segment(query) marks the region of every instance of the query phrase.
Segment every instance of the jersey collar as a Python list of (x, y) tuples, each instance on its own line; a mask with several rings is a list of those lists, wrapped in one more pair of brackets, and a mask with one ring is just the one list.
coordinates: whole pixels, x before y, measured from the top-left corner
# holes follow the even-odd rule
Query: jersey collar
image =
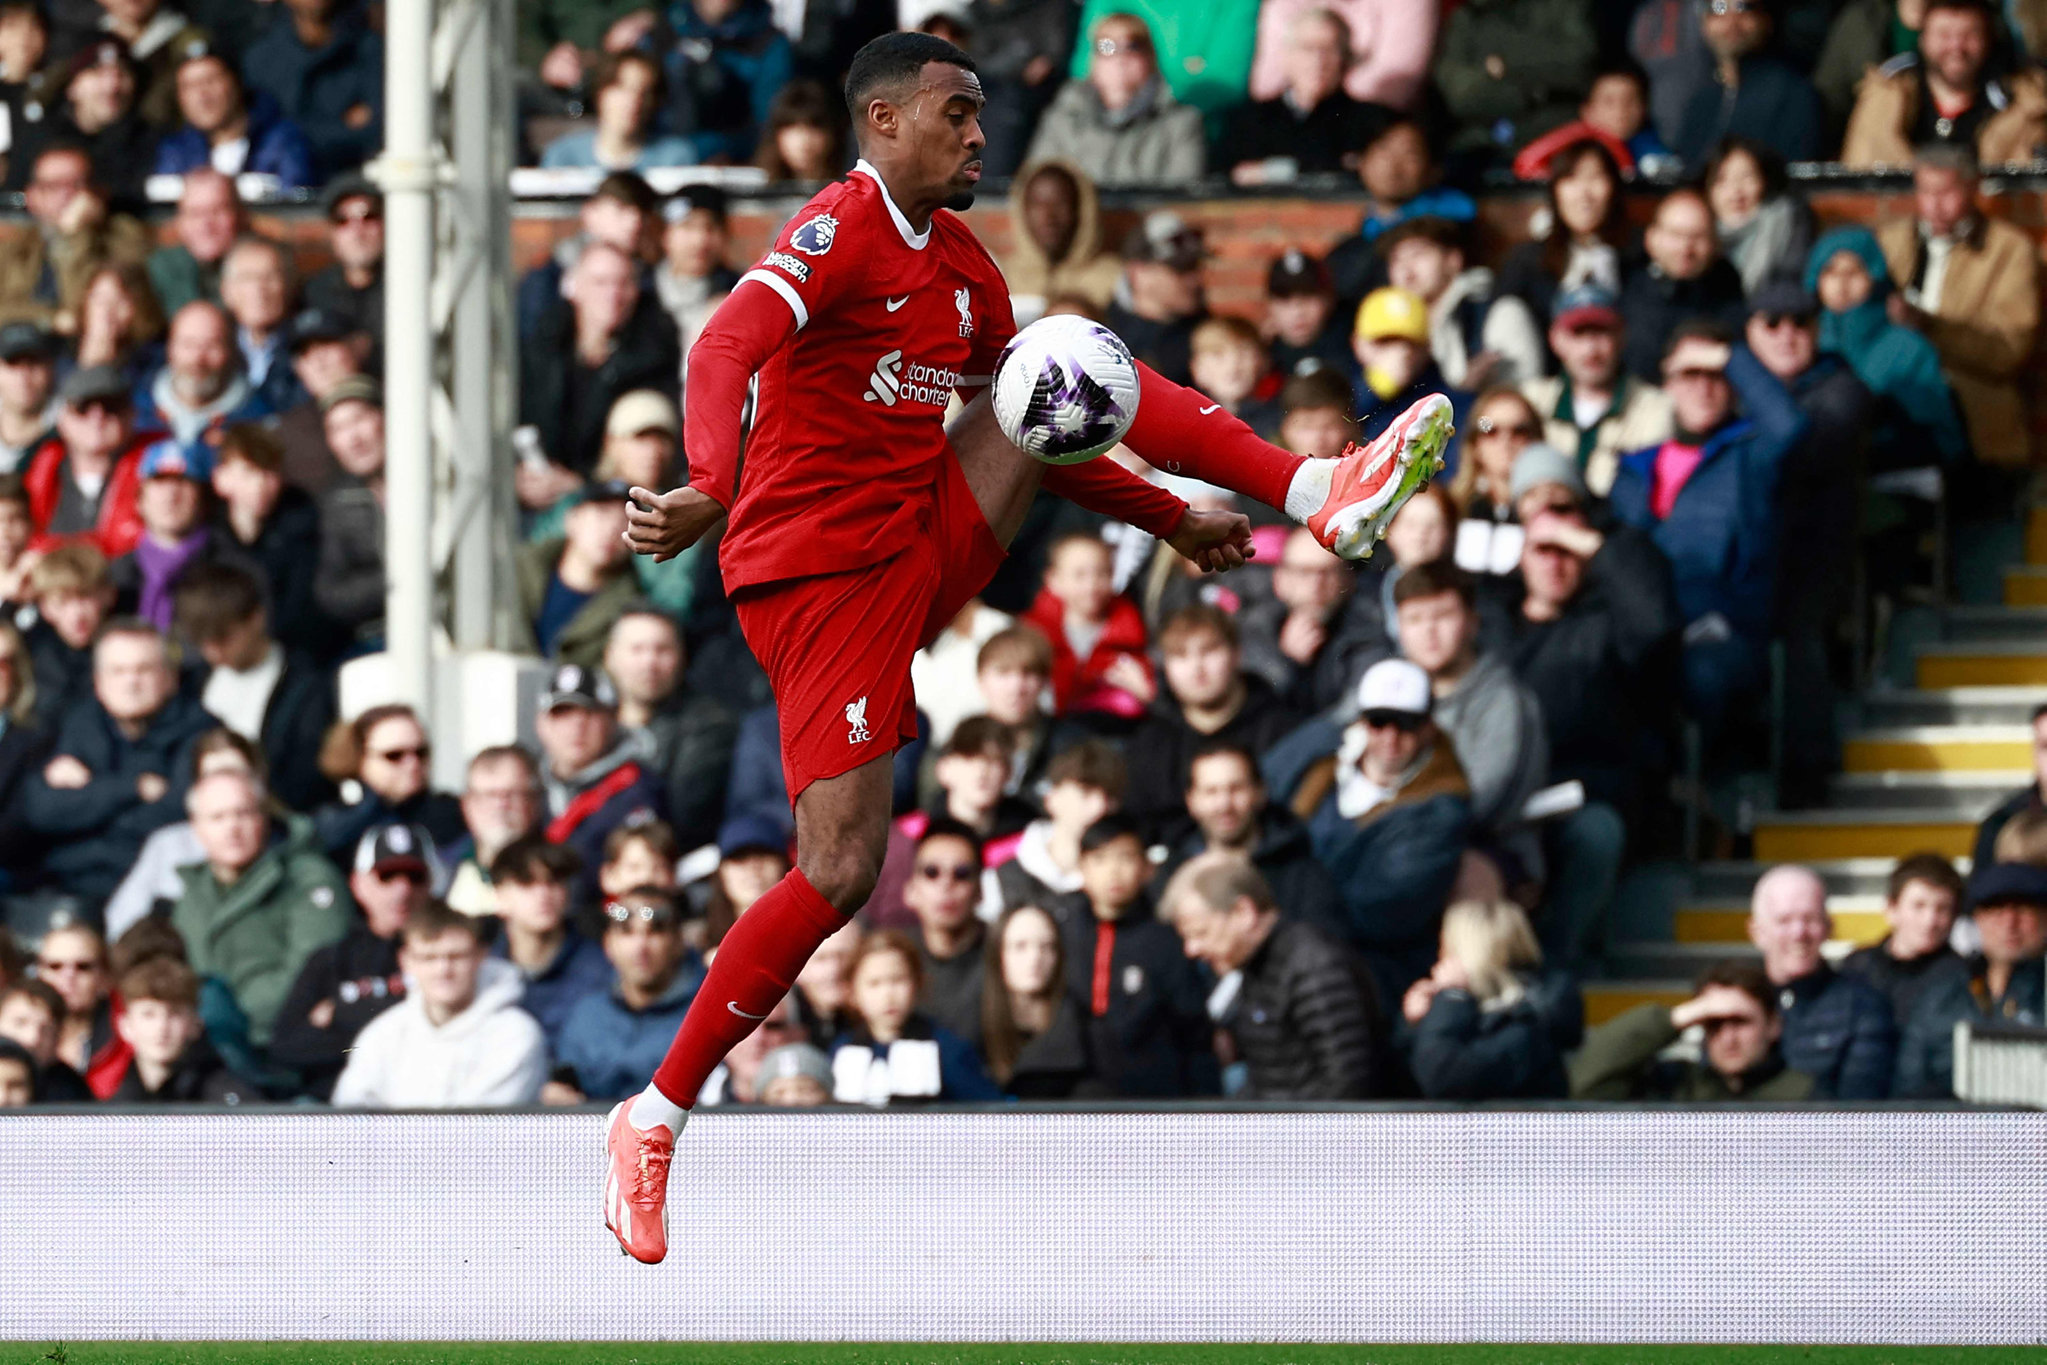
[(913, 250), (924, 250), (931, 234), (929, 229), (922, 233), (915, 232), (907, 219), (893, 199), (878, 172), (866, 159), (862, 158), (856, 162), (854, 173), (867, 175), (877, 186), (888, 212), (905, 244)]

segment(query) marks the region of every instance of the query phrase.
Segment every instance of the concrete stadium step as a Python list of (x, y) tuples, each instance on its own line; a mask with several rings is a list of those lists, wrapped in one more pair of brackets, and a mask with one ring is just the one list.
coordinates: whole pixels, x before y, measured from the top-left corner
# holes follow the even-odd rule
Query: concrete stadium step
[(2002, 582), (2002, 603), (2008, 609), (2025, 609), (2047, 607), (2047, 565), (2031, 563), (2008, 566), (2004, 571)]
[[(2028, 725), (2032, 710), (2045, 699), (2040, 689), (2031, 687), (1966, 687), (1926, 690), (1883, 687), (1865, 691), (1860, 700), (1864, 723), (1874, 730), (1943, 726), (2022, 729)], [(1864, 768), (1849, 770), (1874, 771), (1886, 767), (1912, 766), (1899, 763), (1876, 763)]]
[(1834, 810), (1940, 810), (1976, 821), (2030, 779), (2029, 770), (1931, 771), (1906, 769), (1875, 772), (1857, 772), (1840, 775), (1830, 781), (1828, 807)]
[(1946, 608), (1941, 615), (1941, 637), (1950, 643), (1992, 641), (2047, 641), (2047, 568), (2031, 571), (2040, 577), (2036, 596), (2029, 600), (2013, 600), (2014, 571), (2027, 580), (2033, 588), (2026, 570), (2007, 570), (2004, 605), (1969, 605)]
[(1595, 1026), (1639, 1005), (1652, 1002), (1674, 1007), (1692, 995), (1689, 977), (1603, 981), (1588, 983), (1581, 988), (1587, 1027)]
[[(1675, 944), (1726, 947), (1747, 944), (1748, 899), (1688, 902), (1675, 911), (1673, 933)], [(1829, 907), (1834, 923), (1835, 938), (1851, 948), (1879, 941), (1888, 929), (1883, 917), (1884, 898), (1881, 893), (1829, 896)]]
[[(1826, 860), (1808, 860), (1804, 864), (1820, 875), (1828, 887), (1831, 902), (1840, 903), (1845, 900), (1881, 904), (1888, 878), (1896, 861), (1893, 856)], [(1692, 895), (1684, 900), (1685, 905), (1720, 903), (1746, 907), (1756, 881), (1772, 864), (1761, 862), (1729, 860), (1703, 863), (1694, 871)], [(1959, 861), (1965, 870), (1968, 860), (1964, 858)]]
[(1768, 814), (1759, 819), (1752, 842), (1756, 859), (1765, 862), (1803, 862), (1816, 859), (1877, 858), (1893, 860), (1915, 851), (1934, 851), (1952, 858), (1968, 854), (1972, 849), (1977, 821), (1938, 810), (1828, 811)]
[[(2031, 729), (2024, 725), (1923, 724), (1867, 729), (1850, 734), (1843, 745), (1843, 767), (1845, 773), (1873, 775), (1896, 772), (1943, 773), (2026, 773), (2032, 761)], [(2037, 699), (2042, 694), (2036, 689), (2023, 689)]]
[(1916, 684), (1922, 688), (1981, 686), (2047, 687), (2047, 641), (1922, 644), (1916, 652)]

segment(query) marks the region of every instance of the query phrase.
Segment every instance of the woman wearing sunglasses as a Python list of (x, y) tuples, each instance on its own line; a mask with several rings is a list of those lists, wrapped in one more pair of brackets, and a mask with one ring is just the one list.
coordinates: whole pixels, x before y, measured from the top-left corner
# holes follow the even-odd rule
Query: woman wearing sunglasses
[(337, 863), (345, 863), (362, 836), (371, 827), (396, 821), (422, 825), (440, 847), (451, 847), (467, 834), (458, 798), (430, 789), (432, 747), (426, 729), (411, 707), (398, 703), (369, 708), (351, 721), (339, 723), (329, 731), (320, 756), (320, 771), (343, 788), (343, 800), (322, 806), (314, 817), (321, 844)]

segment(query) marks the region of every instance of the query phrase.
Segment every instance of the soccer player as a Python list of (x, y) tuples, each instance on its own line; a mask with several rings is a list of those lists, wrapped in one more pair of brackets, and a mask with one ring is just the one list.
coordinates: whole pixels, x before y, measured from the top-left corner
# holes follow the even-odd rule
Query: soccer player
[[(675, 1140), (708, 1073), (785, 995), (808, 956), (869, 897), (887, 845), (892, 750), (916, 732), (910, 657), (988, 583), (1039, 486), (1153, 533), (1208, 571), (1244, 563), (1250, 526), (1240, 513), (1200, 512), (1106, 460), (1053, 468), (1025, 456), (1002, 436), (985, 393), (977, 394), (947, 432), (942, 418), (952, 393), (984, 390), (1014, 329), (1004, 277), (955, 211), (969, 205), (980, 174), (982, 90), (969, 57), (932, 35), (896, 32), (873, 40), (855, 56), (845, 86), (863, 157), (852, 174), (811, 199), (710, 320), (691, 352), (685, 436), (692, 481), (671, 493), (634, 489), (628, 534), (636, 550), (666, 559), (693, 544), (730, 513), (719, 557), (744, 636), (768, 673), (780, 713), (783, 761), (797, 820), (797, 865), (728, 932), (670, 1050), (644, 1093), (612, 1110), (607, 1137), (606, 1220), (626, 1253), (651, 1264), (666, 1255), (665, 1188)], [(1427, 397), (1370, 447), (1310, 460), (1271, 447), (1204, 397), (1141, 369), (1141, 401), (1126, 443), (1155, 466), (1234, 489), (1289, 512), (1340, 553), (1361, 556), (1436, 463), (1450, 432), (1448, 401)], [(760, 375), (758, 414), (738, 479), (742, 407), (751, 376)]]

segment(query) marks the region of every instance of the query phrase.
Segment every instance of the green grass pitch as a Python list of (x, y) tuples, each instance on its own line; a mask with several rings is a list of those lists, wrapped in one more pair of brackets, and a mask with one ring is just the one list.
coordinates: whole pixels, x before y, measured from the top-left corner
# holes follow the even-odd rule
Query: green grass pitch
[(113, 1342), (107, 1343), (0, 1343), (0, 1365), (2047, 1365), (2047, 1347), (1907, 1347), (1456, 1345), (1365, 1346), (1361, 1345), (786, 1344), (764, 1343), (294, 1343)]

